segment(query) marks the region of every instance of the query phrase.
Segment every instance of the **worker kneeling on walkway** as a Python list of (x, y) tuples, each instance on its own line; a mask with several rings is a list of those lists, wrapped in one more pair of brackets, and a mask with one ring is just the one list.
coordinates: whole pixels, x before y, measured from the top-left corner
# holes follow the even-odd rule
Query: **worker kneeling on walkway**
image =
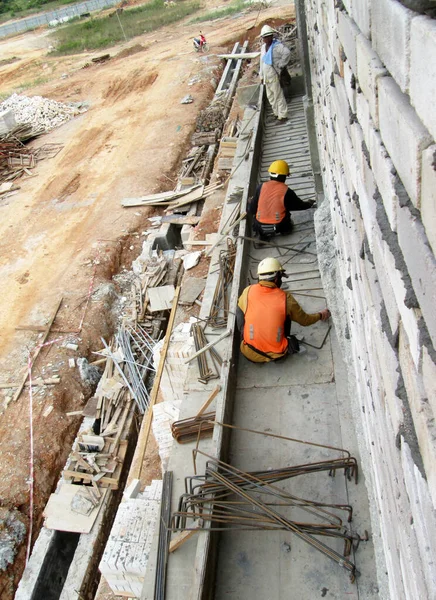
[(314, 205), (315, 201), (313, 200), (306, 202), (300, 199), (294, 191), (287, 187), (285, 182), (290, 173), (288, 163), (283, 160), (276, 160), (269, 166), (270, 181), (264, 183), (258, 186), (254, 196), (249, 205), (248, 212), (254, 216), (253, 225), (253, 229), (254, 233), (259, 235), (260, 239), (266, 239), (277, 234), (287, 234), (292, 231), (293, 225), (291, 218), (290, 211), (300, 211), (309, 209)]
[(315, 314), (307, 314), (293, 297), (291, 293), (281, 290), (282, 278), (285, 274), (283, 267), (276, 258), (266, 258), (258, 264), (258, 283), (245, 288), (238, 301), (237, 322), (239, 329), (243, 331), (243, 340), (241, 344), (241, 351), (246, 358), (253, 362), (269, 362), (299, 351), (298, 342), (296, 338), (290, 335), (291, 323), (293, 320), (303, 326), (311, 325), (321, 320), (326, 321), (330, 316), (330, 312), (327, 308)]

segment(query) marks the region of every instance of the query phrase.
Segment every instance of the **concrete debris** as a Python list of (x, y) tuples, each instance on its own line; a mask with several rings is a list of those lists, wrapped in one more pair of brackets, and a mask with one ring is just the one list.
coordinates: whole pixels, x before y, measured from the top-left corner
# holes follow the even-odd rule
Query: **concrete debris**
[(180, 103), (183, 104), (188, 104), (193, 103), (193, 97), (191, 95), (187, 95), (182, 99)]
[(90, 515), (90, 514), (94, 508), (94, 504), (89, 498), (85, 497), (82, 491), (78, 491), (73, 497), (70, 504), (72, 512), (77, 512), (78, 514), (82, 514), (86, 516)]
[(27, 97), (15, 93), (0, 104), (0, 113), (11, 110), (17, 124), (32, 124), (36, 129), (40, 130), (49, 131), (72, 119), (76, 115), (83, 111), (83, 105), (79, 104), (65, 104), (46, 98), (39, 96)]
[(190, 253), (183, 257), (183, 261), (184, 269), (188, 270), (194, 267), (199, 263), (201, 255), (202, 255), (202, 251), (196, 251)]
[(87, 358), (77, 358), (77, 364), (82, 381), (86, 384), (93, 386), (97, 385), (100, 380), (102, 373), (100, 369), (96, 366), (89, 364)]
[(4, 507), (0, 507), (0, 572), (6, 570), (9, 565), (13, 564), (15, 556), (20, 545), (23, 541), (26, 533), (26, 526), (21, 522), (19, 512), (15, 510), (10, 510)]

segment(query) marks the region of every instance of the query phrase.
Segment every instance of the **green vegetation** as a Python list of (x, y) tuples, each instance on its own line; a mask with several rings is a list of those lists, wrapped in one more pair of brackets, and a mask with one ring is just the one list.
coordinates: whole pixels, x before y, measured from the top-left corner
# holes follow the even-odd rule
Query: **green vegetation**
[(244, 10), (251, 10), (253, 6), (245, 4), (244, 0), (235, 0), (226, 7), (214, 10), (201, 15), (190, 21), (190, 23), (197, 23), (207, 21), (212, 21), (216, 19), (225, 17), (240, 12)]
[(11, 18), (19, 16), (19, 17), (23, 17), (40, 12), (54, 10), (64, 5), (78, 1), (76, 0), (0, 0), (0, 22), (3, 22)]
[[(130, 9), (126, 9), (117, 15), (114, 13), (110, 16), (92, 18), (85, 22), (74, 23), (61, 28), (51, 36), (55, 38), (56, 54), (66, 54), (77, 53), (85, 50), (102, 49), (124, 40), (123, 30), (128, 39), (157, 29), (163, 26), (176, 22), (200, 9), (200, 3), (196, 0), (188, 2), (179, 2), (166, 8), (162, 0), (153, 0), (149, 3)], [(121, 21), (123, 31), (120, 26)]]

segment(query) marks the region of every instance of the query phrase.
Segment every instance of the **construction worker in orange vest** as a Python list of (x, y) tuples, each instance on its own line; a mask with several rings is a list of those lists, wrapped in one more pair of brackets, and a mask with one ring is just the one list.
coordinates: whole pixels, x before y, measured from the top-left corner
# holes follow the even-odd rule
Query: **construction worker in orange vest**
[(286, 275), (282, 266), (276, 258), (265, 258), (258, 265), (258, 275), (259, 283), (247, 287), (242, 293), (238, 301), (237, 322), (239, 329), (243, 331), (243, 338), (240, 348), (244, 356), (251, 361), (260, 363), (273, 361), (299, 351), (298, 339), (290, 335), (291, 322), (294, 321), (303, 326), (312, 325), (320, 320), (325, 321), (331, 316), (328, 308), (313, 314), (307, 314), (301, 307), (290, 292), (281, 290), (282, 277)]
[(276, 234), (287, 234), (292, 231), (293, 225), (291, 218), (290, 211), (300, 211), (309, 209), (314, 205), (315, 201), (311, 200), (307, 202), (301, 200), (294, 191), (287, 187), (285, 182), (290, 173), (288, 163), (283, 160), (276, 160), (269, 166), (270, 181), (261, 184), (257, 189), (254, 196), (249, 205), (248, 212), (253, 215), (253, 229), (254, 233), (259, 235), (261, 239), (266, 239)]

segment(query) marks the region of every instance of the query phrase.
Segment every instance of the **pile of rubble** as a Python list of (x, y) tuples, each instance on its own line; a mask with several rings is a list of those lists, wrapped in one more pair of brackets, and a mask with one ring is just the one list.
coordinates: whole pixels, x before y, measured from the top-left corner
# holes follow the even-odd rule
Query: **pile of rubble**
[(16, 124), (22, 124), (31, 125), (34, 132), (33, 137), (49, 131), (72, 119), (76, 115), (87, 109), (84, 105), (75, 103), (65, 104), (46, 98), (39, 96), (28, 97), (14, 93), (8, 98), (0, 104), (0, 114), (12, 111)]

